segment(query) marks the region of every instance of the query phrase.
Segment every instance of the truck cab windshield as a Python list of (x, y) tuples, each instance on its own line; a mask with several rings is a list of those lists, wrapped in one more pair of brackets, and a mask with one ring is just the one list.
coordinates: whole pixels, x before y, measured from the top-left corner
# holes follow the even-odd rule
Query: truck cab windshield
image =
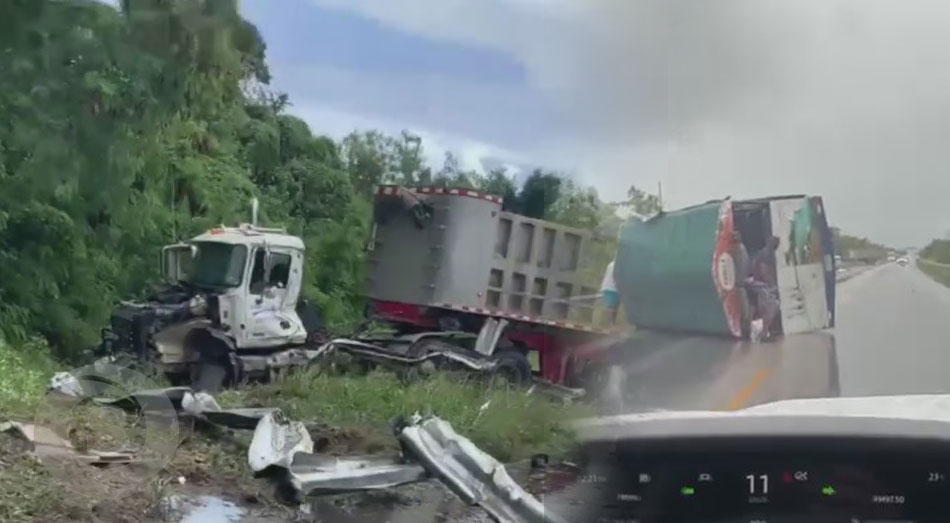
[(188, 275), (187, 282), (199, 287), (230, 288), (236, 287), (241, 284), (248, 251), (245, 246), (214, 242), (196, 242), (197, 252)]

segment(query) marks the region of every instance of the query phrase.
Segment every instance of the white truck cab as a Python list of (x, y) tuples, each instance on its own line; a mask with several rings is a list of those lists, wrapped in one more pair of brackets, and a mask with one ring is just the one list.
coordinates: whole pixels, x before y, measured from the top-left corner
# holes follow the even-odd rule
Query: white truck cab
[(176, 334), (169, 336), (156, 335), (157, 347), (166, 363), (194, 361), (195, 355), (187, 353), (179, 340), (199, 324), (214, 325), (231, 340), (235, 349), (266, 349), (305, 343), (308, 334), (295, 309), (301, 289), (305, 246), (300, 238), (287, 234), (284, 229), (264, 228), (249, 224), (243, 224), (237, 227), (218, 227), (210, 229), (186, 242), (164, 247), (162, 251), (162, 273), (171, 282), (183, 282), (209, 293), (205, 317), (174, 327)]

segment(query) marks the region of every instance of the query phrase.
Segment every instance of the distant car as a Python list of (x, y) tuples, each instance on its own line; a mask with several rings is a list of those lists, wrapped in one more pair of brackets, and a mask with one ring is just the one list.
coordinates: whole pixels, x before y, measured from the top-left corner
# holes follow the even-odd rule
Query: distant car
[(905, 257), (900, 257), (902, 258), (898, 258), (897, 261), (898, 265), (903, 266), (907, 265), (909, 262), (909, 260)]

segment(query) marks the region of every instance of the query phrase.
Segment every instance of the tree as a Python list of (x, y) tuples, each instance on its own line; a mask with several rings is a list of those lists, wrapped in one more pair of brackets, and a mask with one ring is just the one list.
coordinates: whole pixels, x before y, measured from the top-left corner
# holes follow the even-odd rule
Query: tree
[[(101, 2), (7, 1), (1, 17), (0, 79), (0, 266), (9, 277), (0, 279), (0, 336), (12, 341), (36, 334), (44, 335), (64, 357), (95, 343), (116, 300), (145, 295), (158, 280), (157, 253), (162, 245), (191, 237), (213, 225), (246, 222), (251, 197), (260, 198), (262, 224), (283, 226), (303, 239), (307, 252), (302, 293), (323, 308), (325, 321), (342, 329), (362, 318), (365, 256), (374, 187), (379, 183), (432, 184), (433, 170), (426, 165), (422, 140), (408, 131), (392, 137), (377, 131), (354, 132), (339, 142), (314, 134), (303, 120), (285, 113), (289, 97), (269, 91), (265, 47), (256, 28), (239, 16), (236, 0), (128, 0), (119, 11)], [(520, 189), (503, 169), (485, 175), (462, 170), (454, 159), (438, 174), (445, 185), (474, 187), (503, 196), (509, 209), (539, 218), (546, 217), (582, 226), (606, 223), (608, 209), (593, 192), (565, 183), (558, 174), (535, 170)]]
[(344, 138), (341, 145), (341, 154), (344, 167), (349, 174), (353, 185), (358, 193), (366, 197), (371, 196), (375, 187), (384, 182), (391, 161), (387, 149), (388, 138), (377, 131), (369, 131), (361, 133), (353, 132)]
[(597, 228), (602, 217), (601, 209), (604, 205), (598, 197), (596, 191), (592, 188), (581, 189), (572, 182), (567, 180), (561, 183), (559, 198), (547, 209), (546, 219), (554, 221), (575, 227), (593, 230)]
[[(356, 319), (361, 308), (362, 252), (370, 212), (357, 194), (332, 139), (313, 136), (304, 121), (282, 113), (287, 97), (268, 94), (264, 46), (255, 27), (239, 17), (235, 0), (124, 1), (121, 12), (103, 3), (33, 0), (6, 5), (2, 17), (9, 30), (2, 34), (5, 52), (0, 54), (0, 238), (0, 261), (6, 273), (18, 276), (0, 281), (0, 336), (11, 340), (40, 333), (66, 356), (95, 342), (115, 300), (145, 293), (157, 279), (156, 253), (162, 244), (191, 236), (213, 225), (246, 220), (251, 196), (262, 198), (264, 219), (283, 224), (304, 238), (309, 254), (304, 293), (327, 307), (329, 322)], [(409, 160), (419, 147), (401, 149), (404, 173), (416, 168)]]
[(658, 195), (648, 193), (638, 188), (632, 184), (628, 190), (626, 199), (614, 204), (622, 210), (628, 211), (640, 216), (649, 216), (662, 211), (662, 207), (660, 199)]
[(509, 211), (516, 208), (518, 204), (517, 195), (517, 186), (513, 178), (508, 175), (506, 168), (502, 167), (491, 170), (488, 175), (479, 181), (478, 188), (485, 192), (497, 195), (503, 198), (503, 209)]
[(559, 199), (561, 192), (562, 179), (558, 174), (544, 172), (540, 169), (536, 169), (527, 178), (522, 186), (517, 198), (518, 202), (515, 211), (526, 216), (536, 218), (544, 218), (548, 213), (548, 209)]
[(932, 260), (939, 263), (950, 264), (950, 240), (934, 239), (920, 251), (920, 257)]

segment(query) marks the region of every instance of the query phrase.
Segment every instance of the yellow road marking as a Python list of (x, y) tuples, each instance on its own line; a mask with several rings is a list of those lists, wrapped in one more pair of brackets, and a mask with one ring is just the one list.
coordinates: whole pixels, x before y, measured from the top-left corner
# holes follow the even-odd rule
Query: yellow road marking
[(749, 383), (733, 397), (728, 406), (728, 410), (737, 410), (746, 407), (754, 394), (771, 374), (771, 370), (767, 369), (761, 369), (754, 375)]

